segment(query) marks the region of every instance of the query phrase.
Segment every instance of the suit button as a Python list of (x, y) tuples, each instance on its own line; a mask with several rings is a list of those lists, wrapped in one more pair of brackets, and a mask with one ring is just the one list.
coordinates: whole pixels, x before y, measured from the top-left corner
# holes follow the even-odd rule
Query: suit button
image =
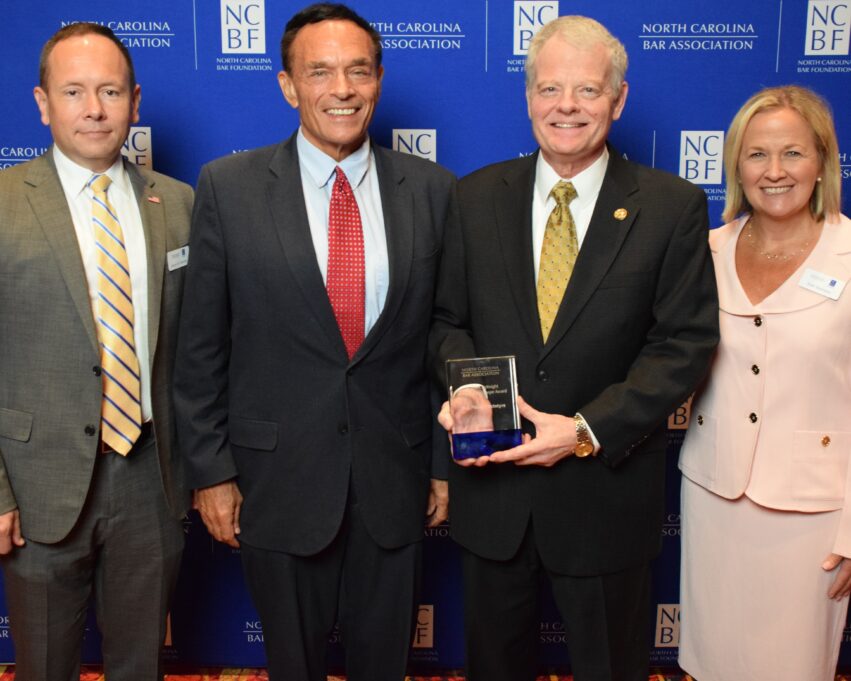
[(751, 422), (752, 423), (756, 423), (758, 419), (757, 415), (754, 413), (750, 413), (749, 417), (748, 417)]
[(342, 435), (346, 435), (349, 431), (347, 424), (340, 424), (338, 427), (338, 432)]
[(760, 327), (761, 326), (763, 322), (761, 316), (756, 316), (753, 321), (754, 325), (758, 327)]
[(91, 424), (89, 424), (85, 426), (84, 431), (87, 436), (93, 436), (96, 434), (97, 430), (95, 426)]
[(349, 377), (353, 376), (354, 372), (353, 368), (346, 371), (346, 376)]
[(758, 365), (754, 364), (753, 366), (752, 364), (751, 370), (754, 375), (756, 375), (760, 373), (760, 367), (759, 369)]
[(94, 366), (93, 365), (92, 370), (95, 376), (101, 376), (102, 372), (102, 370), (100, 366)]
[(549, 380), (549, 376), (547, 372), (542, 369), (537, 371), (537, 379), (542, 382), (546, 382)]

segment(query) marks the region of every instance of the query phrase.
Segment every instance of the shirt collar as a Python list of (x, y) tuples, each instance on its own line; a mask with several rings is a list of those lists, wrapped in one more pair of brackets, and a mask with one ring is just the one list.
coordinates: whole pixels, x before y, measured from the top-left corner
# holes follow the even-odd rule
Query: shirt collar
[(589, 202), (595, 202), (603, 183), (609, 159), (609, 153), (606, 146), (599, 157), (588, 167), (572, 178), (562, 178), (544, 158), (543, 154), (539, 152), (536, 166), (535, 187), (535, 192), (539, 200), (545, 205), (552, 189), (560, 180), (567, 179), (572, 182), (577, 193), (577, 197), (574, 201), (578, 206), (582, 206)]
[(104, 173), (95, 173), (69, 159), (54, 143), (53, 148), (53, 157), (60, 180), (66, 195), (72, 198), (77, 198), (86, 188), (93, 175), (98, 174), (106, 174), (112, 181), (109, 192), (116, 190), (127, 196), (131, 190), (128, 176), (123, 163), (123, 156), (119, 157), (111, 167)]
[(368, 136), (360, 148), (339, 162), (326, 154), (314, 145), (304, 136), (301, 126), (297, 135), (297, 148), (300, 166), (306, 171), (311, 181), (319, 188), (323, 188), (333, 179), (336, 167), (339, 166), (343, 171), (352, 187), (357, 187), (364, 179), (370, 166), (371, 160), (370, 140)]

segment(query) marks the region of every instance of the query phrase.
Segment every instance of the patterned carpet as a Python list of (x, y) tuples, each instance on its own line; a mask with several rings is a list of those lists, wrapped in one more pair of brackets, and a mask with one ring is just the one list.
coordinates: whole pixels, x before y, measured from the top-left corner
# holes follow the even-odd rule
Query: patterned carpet
[[(199, 673), (173, 674), (166, 674), (165, 681), (267, 681), (268, 677), (264, 670), (256, 669), (238, 669), (224, 668), (212, 670), (203, 670)], [(690, 676), (671, 672), (650, 674), (648, 681), (693, 681)], [(104, 676), (99, 668), (85, 668), (81, 674), (81, 681), (104, 681)], [(424, 677), (406, 677), (406, 681), (464, 681), (464, 676), (434, 676)], [(14, 665), (6, 666), (0, 665), (0, 681), (14, 681)], [(538, 677), (538, 681), (573, 681), (573, 676), (548, 675)], [(345, 681), (345, 677), (337, 676), (329, 676), (327, 681)], [(838, 675), (835, 681), (851, 681), (851, 676)]]

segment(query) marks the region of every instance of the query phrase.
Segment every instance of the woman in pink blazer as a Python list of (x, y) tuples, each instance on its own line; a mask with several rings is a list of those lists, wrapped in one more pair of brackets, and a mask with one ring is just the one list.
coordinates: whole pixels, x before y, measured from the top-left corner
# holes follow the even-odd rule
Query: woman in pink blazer
[(840, 214), (840, 169), (837, 143), (829, 107), (813, 91), (788, 85), (757, 92), (737, 113), (727, 135), (725, 153), (727, 192), (724, 219), (731, 221), (709, 236), (719, 290), (721, 340), (708, 382), (695, 397), (689, 429), (681, 452), (683, 529), (682, 536), (680, 665), (699, 681), (833, 680), (851, 587), (851, 290), (851, 221)]

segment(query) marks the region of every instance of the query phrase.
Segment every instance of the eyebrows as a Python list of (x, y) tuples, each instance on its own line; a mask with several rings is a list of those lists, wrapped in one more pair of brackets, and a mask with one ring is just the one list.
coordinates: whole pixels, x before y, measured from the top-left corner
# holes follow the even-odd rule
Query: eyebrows
[[(305, 65), (307, 69), (325, 69), (333, 67), (337, 65), (337, 61), (317, 60), (312, 61), (307, 61)], [(374, 67), (374, 60), (366, 57), (359, 57), (351, 60), (344, 66), (349, 67), (363, 66)]]

